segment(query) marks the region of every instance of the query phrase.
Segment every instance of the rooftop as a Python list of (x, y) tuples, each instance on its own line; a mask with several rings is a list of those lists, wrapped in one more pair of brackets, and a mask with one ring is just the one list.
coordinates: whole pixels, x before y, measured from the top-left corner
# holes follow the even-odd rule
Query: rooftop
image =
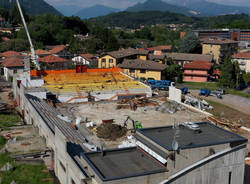
[(49, 55), (41, 58), (39, 58), (39, 62), (52, 63), (64, 63), (68, 61), (68, 60), (65, 59), (55, 55)]
[(49, 52), (52, 54), (56, 54), (66, 49), (66, 46), (64, 45), (56, 45), (58, 46), (53, 46)]
[(166, 54), (166, 56), (173, 59), (173, 60), (182, 61), (190, 61), (199, 60), (211, 62), (213, 60), (213, 56), (211, 55), (194, 54), (185, 53), (170, 53)]
[(233, 55), (232, 58), (239, 59), (250, 59), (250, 53), (248, 52), (244, 52), (242, 53), (238, 53)]
[(204, 61), (197, 60), (189, 63), (184, 64), (184, 69), (195, 69), (206, 70), (210, 70), (211, 68), (214, 64), (215, 63)]
[(166, 69), (167, 67), (167, 65), (148, 60), (134, 59), (136, 60), (124, 60), (122, 64), (121, 64), (118, 66), (122, 68), (133, 69), (141, 69), (157, 71), (162, 71)]
[(153, 51), (156, 50), (160, 51), (167, 50), (171, 50), (171, 45), (158, 45), (160, 46), (157, 46), (153, 47), (147, 49)]
[(46, 50), (39, 49), (35, 51), (37, 55), (50, 55), (50, 52)]
[(14, 51), (5, 51), (7, 52), (3, 52), (1, 55), (1, 56), (6, 58), (9, 57), (13, 56), (22, 55), (18, 52)]
[(8, 68), (15, 67), (24, 67), (24, 57), (20, 56), (12, 56), (14, 57), (9, 57), (1, 61), (1, 65)]
[(147, 55), (148, 53), (148, 51), (146, 50), (138, 50), (133, 48), (129, 48), (127, 49), (123, 49), (116, 51), (108, 52), (107, 54), (113, 57), (118, 59), (120, 58), (124, 58), (129, 56), (138, 55)]
[(229, 44), (237, 44), (238, 42), (233, 40), (221, 38), (215, 38), (211, 39), (211, 38), (209, 39), (201, 39), (201, 42), (205, 44), (214, 44), (218, 45)]
[[(187, 149), (191, 148), (207, 146), (223, 144), (241, 141), (243, 142), (247, 142), (247, 139), (244, 138), (234, 133), (218, 127), (210, 123), (206, 122), (202, 122), (200, 123), (196, 123), (199, 125), (201, 132), (199, 133), (183, 125), (179, 125), (179, 135), (176, 139), (179, 145), (180, 150), (181, 149)], [(172, 126), (169, 126), (165, 127), (161, 127), (141, 129), (137, 131), (149, 139), (158, 144), (164, 148), (168, 150), (172, 150), (172, 143), (174, 139), (174, 130)]]
[(155, 160), (148, 156), (143, 152), (139, 149), (135, 148), (127, 148), (124, 149), (104, 151), (104, 153), (100, 152), (86, 153), (84, 154), (85, 158), (89, 164), (97, 173), (102, 180), (106, 181), (125, 178), (136, 176), (140, 176), (150, 174), (154, 174), (158, 173), (167, 172), (167, 169), (160, 165)]

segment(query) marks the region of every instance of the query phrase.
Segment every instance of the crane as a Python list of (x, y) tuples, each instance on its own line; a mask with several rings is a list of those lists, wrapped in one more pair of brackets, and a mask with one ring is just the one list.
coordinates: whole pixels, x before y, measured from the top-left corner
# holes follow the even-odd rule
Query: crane
[(16, 0), (17, 5), (20, 13), (23, 24), (28, 38), (30, 45), (31, 52), (32, 58), (35, 61), (37, 70), (40, 70), (40, 65), (38, 61), (37, 55), (36, 55), (34, 47), (30, 36), (29, 32), (24, 16), (20, 5), (19, 0)]

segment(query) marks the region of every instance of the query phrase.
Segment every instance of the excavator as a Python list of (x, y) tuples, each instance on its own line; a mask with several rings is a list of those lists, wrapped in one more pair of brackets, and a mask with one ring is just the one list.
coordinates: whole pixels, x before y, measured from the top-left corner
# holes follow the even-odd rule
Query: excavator
[(142, 127), (142, 123), (140, 121), (136, 121), (129, 116), (127, 116), (127, 118), (124, 122), (124, 127), (126, 127), (127, 129), (129, 119), (132, 123), (133, 125), (133, 127), (132, 132), (136, 132), (137, 128), (138, 129), (144, 128)]

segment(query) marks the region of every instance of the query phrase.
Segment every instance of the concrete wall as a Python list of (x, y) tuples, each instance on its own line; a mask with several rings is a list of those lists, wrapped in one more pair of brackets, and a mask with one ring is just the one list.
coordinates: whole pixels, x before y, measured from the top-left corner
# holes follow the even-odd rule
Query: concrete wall
[[(110, 68), (115, 67), (117, 63), (115, 62), (117, 62), (115, 58), (109, 55), (105, 55), (105, 56), (99, 58), (98, 61), (98, 68)], [(112, 61), (114, 62), (110, 63), (110, 59), (114, 60)], [(105, 59), (105, 62), (102, 62), (103, 59)]]
[(219, 63), (220, 53), (221, 46), (219, 45), (203, 44), (202, 45), (202, 54), (206, 55), (207, 54), (213, 55), (213, 59), (215, 60), (217, 64)]
[(177, 175), (173, 176), (168, 180), (161, 183), (167, 184), (171, 183), (172, 184), (214, 184), (243, 184), (244, 177), (245, 163), (245, 148), (241, 148), (236, 150), (223, 152), (208, 159), (204, 159), (204, 160), (197, 164), (187, 168), (184, 172), (177, 173)]
[(143, 78), (147, 79), (150, 78), (154, 78), (156, 80), (161, 80), (161, 71), (152, 71), (146, 70), (146, 73), (141, 73), (141, 71), (139, 70), (134, 70), (134, 73), (131, 73), (129, 69), (125, 69), (124, 72), (125, 73), (135, 78)]
[(175, 101), (179, 103), (181, 103), (182, 92), (179, 88), (178, 90), (177, 88), (173, 86), (169, 86), (169, 99)]
[(9, 77), (13, 77), (14, 73), (15, 69), (16, 71), (16, 73), (19, 74), (23, 73), (23, 71), (24, 69), (19, 67), (13, 68), (8, 68), (4, 67), (4, 76), (5, 80), (7, 80), (8, 82), (9, 78)]

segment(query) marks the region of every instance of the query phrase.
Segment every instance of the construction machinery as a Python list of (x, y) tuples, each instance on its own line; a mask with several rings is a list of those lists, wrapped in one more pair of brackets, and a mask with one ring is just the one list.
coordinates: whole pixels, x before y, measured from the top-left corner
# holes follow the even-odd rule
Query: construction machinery
[(30, 36), (29, 32), (24, 16), (20, 5), (19, 0), (16, 0), (16, 1), (20, 14), (25, 30), (30, 44), (31, 54), (32, 58), (31, 56), (32, 61), (35, 61), (36, 66), (37, 70), (40, 70), (40, 65), (38, 61), (37, 56), (35, 52), (35, 50)]
[(142, 123), (140, 121), (136, 121), (129, 116), (127, 116), (127, 118), (124, 122), (124, 127), (126, 127), (127, 129), (129, 119), (132, 123), (133, 125), (133, 127), (132, 132), (136, 132), (137, 128), (138, 129), (144, 128), (142, 127)]
[(212, 91), (207, 89), (201, 89), (199, 95), (202, 96), (206, 96), (206, 97), (210, 95), (215, 96), (219, 99), (222, 99), (222, 95), (225, 94), (225, 91), (222, 89)]

